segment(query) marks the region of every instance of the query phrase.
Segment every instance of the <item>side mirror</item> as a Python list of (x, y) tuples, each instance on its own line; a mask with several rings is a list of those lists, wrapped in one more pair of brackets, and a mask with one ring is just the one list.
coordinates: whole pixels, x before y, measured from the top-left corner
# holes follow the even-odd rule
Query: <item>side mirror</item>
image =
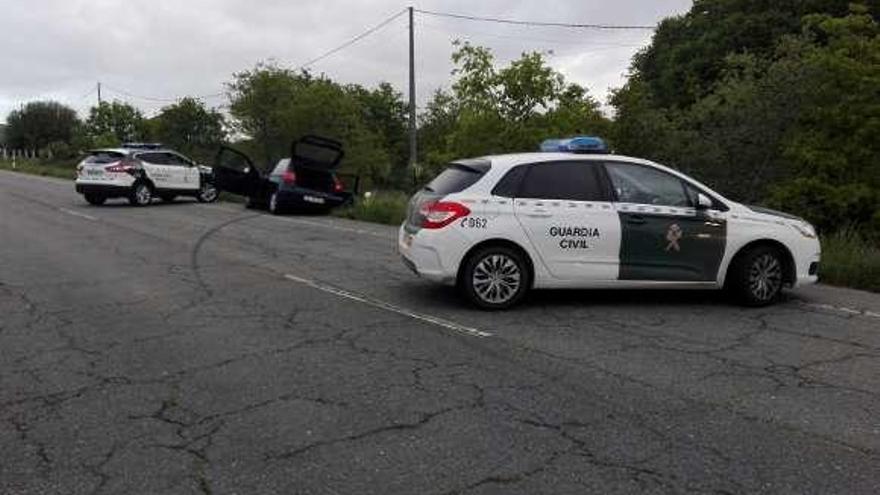
[(713, 208), (713, 201), (708, 197), (702, 193), (698, 193), (697, 197), (697, 201), (696, 210), (707, 210)]

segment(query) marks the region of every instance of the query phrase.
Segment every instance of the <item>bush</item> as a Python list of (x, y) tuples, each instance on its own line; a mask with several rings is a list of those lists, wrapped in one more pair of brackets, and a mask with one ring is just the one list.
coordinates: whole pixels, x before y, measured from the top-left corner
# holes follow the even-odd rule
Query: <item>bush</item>
[(382, 191), (374, 193), (366, 193), (355, 201), (355, 205), (342, 209), (336, 210), (335, 215), (342, 217), (352, 219), (391, 225), (399, 225), (405, 220), (408, 201), (408, 196), (404, 193), (397, 191)]
[(855, 230), (851, 228), (844, 228), (834, 234), (822, 239), (822, 263), (820, 271), (820, 280), (824, 283), (880, 292), (880, 246), (865, 239)]

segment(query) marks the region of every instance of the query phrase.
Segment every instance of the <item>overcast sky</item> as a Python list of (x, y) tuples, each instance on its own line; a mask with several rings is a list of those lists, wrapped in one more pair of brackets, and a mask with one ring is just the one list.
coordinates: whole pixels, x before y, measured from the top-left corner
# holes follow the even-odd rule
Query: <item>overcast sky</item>
[[(0, 0), (0, 121), (23, 102), (40, 99), (55, 99), (70, 105), (84, 115), (96, 101), (96, 81), (104, 83), (103, 98), (129, 101), (151, 116), (167, 102), (149, 100), (220, 93), (233, 72), (251, 68), (256, 62), (269, 60), (295, 67), (333, 48), (411, 4), (395, 0), (352, 1), (238, 0)], [(549, 62), (570, 80), (586, 85), (594, 96), (604, 102), (609, 89), (622, 85), (632, 54), (650, 41), (651, 31), (604, 31), (500, 25), (416, 14), (416, 58), (418, 103), (423, 105), (436, 88), (450, 86), (452, 40), (461, 39), (492, 48), (500, 62), (510, 61), (524, 51), (553, 50)], [(552, 22), (653, 25), (663, 18), (688, 10), (691, 0), (582, 0), (504, 1), (423, 0), (410, 3), (419, 9), (484, 16)], [(408, 81), (406, 16), (401, 16), (382, 30), (310, 67), (339, 81), (373, 85), (386, 80), (404, 92)], [(210, 106), (222, 106), (226, 100), (221, 96), (204, 99)]]

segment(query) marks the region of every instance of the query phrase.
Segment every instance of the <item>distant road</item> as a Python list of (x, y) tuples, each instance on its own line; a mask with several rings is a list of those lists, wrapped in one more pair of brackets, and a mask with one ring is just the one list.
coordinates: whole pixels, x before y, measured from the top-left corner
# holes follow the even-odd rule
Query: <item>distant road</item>
[(170, 493), (439, 494), (638, 493), (880, 493), (880, 295), (822, 287), (795, 292), (776, 307), (754, 310), (729, 304), (721, 294), (701, 292), (538, 292), (516, 310), (492, 314), (469, 309), (451, 290), (418, 281), (398, 260), (395, 228), (323, 217), (271, 217), (236, 205), (183, 202), (135, 209), (123, 203), (91, 208), (73, 190), (73, 183), (0, 171), (0, 487), (1, 494)]

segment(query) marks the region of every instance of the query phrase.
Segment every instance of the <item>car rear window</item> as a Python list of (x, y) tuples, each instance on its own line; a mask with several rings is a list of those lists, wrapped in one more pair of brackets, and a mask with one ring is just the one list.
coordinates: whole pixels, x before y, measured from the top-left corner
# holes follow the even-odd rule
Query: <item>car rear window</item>
[(459, 192), (464, 190), (476, 183), (489, 169), (489, 162), (482, 161), (466, 163), (464, 162), (457, 163), (453, 163), (430, 182), (424, 189), (438, 195), (445, 195)]
[(125, 156), (123, 153), (111, 151), (96, 151), (91, 153), (85, 160), (85, 163), (90, 164), (109, 164), (120, 160)]
[(285, 158), (280, 160), (272, 171), (270, 175), (283, 175), (286, 170), (287, 170), (291, 163), (291, 158)]

